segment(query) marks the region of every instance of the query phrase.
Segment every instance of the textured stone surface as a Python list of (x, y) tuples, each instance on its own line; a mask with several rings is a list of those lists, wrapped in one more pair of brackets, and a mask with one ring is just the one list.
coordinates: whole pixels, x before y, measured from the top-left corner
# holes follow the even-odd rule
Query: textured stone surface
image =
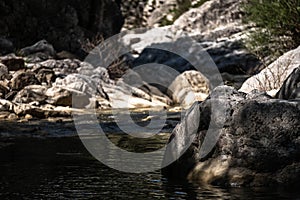
[[(167, 177), (186, 178), (199, 183), (206, 184), (233, 186), (270, 186), (276, 184), (300, 184), (300, 178), (296, 172), (299, 171), (299, 161), (300, 150), (299, 146), (300, 122), (299, 102), (295, 101), (288, 101), (271, 99), (268, 95), (254, 93), (247, 95), (227, 86), (223, 86), (218, 88), (212, 92), (211, 97), (200, 104), (196, 104), (191, 110), (186, 118), (192, 117), (191, 115), (198, 116), (194, 121), (184, 120), (188, 124), (180, 124), (174, 130), (170, 139), (177, 138), (177, 144), (167, 149), (166, 155), (170, 156), (183, 155), (179, 160), (163, 170)], [(192, 144), (184, 154), (184, 146), (189, 144), (191, 137), (193, 140)], [(188, 129), (197, 129), (196, 133), (192, 136)]]

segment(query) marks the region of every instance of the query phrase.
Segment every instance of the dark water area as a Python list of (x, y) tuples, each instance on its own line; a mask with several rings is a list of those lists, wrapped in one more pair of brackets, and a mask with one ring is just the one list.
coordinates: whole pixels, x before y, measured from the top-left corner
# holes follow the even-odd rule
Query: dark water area
[[(14, 124), (6, 123), (0, 123), (2, 127), (0, 131), (2, 134), (0, 138), (0, 199), (119, 199), (300, 199), (300, 191), (294, 189), (290, 191), (280, 188), (221, 188), (209, 186), (201, 186), (194, 184), (181, 181), (175, 182), (162, 177), (160, 170), (146, 173), (127, 173), (118, 171), (110, 168), (100, 162), (91, 156), (82, 143), (75, 130), (71, 122), (57, 122), (53, 123), (38, 121), (34, 121), (29, 123)], [(103, 123), (107, 123), (107, 130), (112, 131), (108, 134), (108, 138), (117, 145), (127, 150), (134, 151), (150, 151), (164, 146), (167, 141), (173, 126), (171, 121), (178, 121), (178, 115), (169, 115), (168, 126), (164, 129), (164, 133), (152, 138), (140, 140), (135, 140), (125, 134), (113, 133), (116, 129), (112, 128), (115, 126), (107, 116), (104, 117)], [(14, 130), (19, 133), (23, 131), (25, 134), (21, 134), (17, 137), (13, 137)], [(64, 133), (62, 137), (57, 137), (60, 132)], [(11, 129), (11, 135), (7, 132)], [(32, 132), (31, 136), (27, 135)]]
[(161, 176), (160, 171), (138, 174), (132, 174), (121, 172), (107, 167), (95, 159), (86, 151), (79, 138), (73, 137), (69, 138), (49, 138), (45, 139), (33, 138), (11, 139), (7, 138), (1, 140), (0, 159), (0, 199), (295, 199), (300, 198), (300, 192), (291, 192), (273, 188), (269, 189), (245, 189), (239, 188), (227, 189), (223, 189), (215, 187), (202, 187), (188, 183), (183, 182), (177, 183), (171, 182)]

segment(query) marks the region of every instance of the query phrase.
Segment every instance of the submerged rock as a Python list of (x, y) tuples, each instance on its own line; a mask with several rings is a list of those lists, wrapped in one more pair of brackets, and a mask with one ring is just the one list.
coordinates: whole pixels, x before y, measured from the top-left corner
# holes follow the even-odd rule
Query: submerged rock
[[(299, 174), (300, 166), (300, 148), (299, 144), (300, 130), (300, 105), (298, 101), (289, 101), (273, 99), (267, 95), (259, 93), (253, 93), (246, 95), (245, 93), (239, 92), (228, 86), (223, 86), (214, 90), (208, 99), (201, 103), (197, 103), (190, 110), (185, 118), (199, 116), (191, 120), (183, 120), (186, 124), (179, 124), (173, 131), (170, 141), (176, 139), (175, 145), (167, 147), (165, 160), (171, 159), (167, 157), (180, 158), (162, 171), (167, 177), (188, 179), (203, 184), (208, 184), (228, 186), (269, 186), (277, 184), (283, 184), (286, 186), (290, 184), (294, 186), (300, 184), (300, 178)], [(197, 130), (194, 134), (190, 132), (191, 128)], [(188, 141), (192, 139), (192, 143)]]

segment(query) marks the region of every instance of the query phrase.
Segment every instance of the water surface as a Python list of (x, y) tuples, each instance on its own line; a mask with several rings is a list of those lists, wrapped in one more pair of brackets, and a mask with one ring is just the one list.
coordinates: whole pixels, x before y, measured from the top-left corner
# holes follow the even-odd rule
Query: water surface
[[(0, 199), (121, 199), (300, 199), (300, 192), (296, 190), (289, 191), (282, 188), (254, 188), (250, 189), (244, 188), (230, 188), (206, 187), (184, 182), (175, 182), (168, 180), (162, 176), (159, 170), (154, 172), (135, 174), (121, 172), (110, 168), (104, 165), (90, 155), (81, 142), (71, 121), (67, 120), (65, 121), (57, 120), (51, 124), (49, 121), (35, 121), (24, 123), (0, 122)], [(106, 127), (108, 138), (117, 145), (129, 151), (146, 152), (155, 150), (165, 145), (171, 131), (180, 118), (178, 115), (170, 115), (166, 126), (158, 136), (147, 139), (138, 140), (120, 132), (115, 126), (110, 117), (106, 115), (99, 119), (101, 124)], [(142, 115), (136, 118), (139, 119), (144, 117)]]

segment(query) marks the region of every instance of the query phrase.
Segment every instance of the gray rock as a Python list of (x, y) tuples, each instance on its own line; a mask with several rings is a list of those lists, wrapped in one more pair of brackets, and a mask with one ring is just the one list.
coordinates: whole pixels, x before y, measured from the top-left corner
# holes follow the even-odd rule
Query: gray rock
[[(174, 130), (169, 140), (178, 137), (182, 138), (176, 141), (175, 145), (169, 147), (166, 152), (166, 156), (183, 155), (180, 159), (164, 169), (163, 172), (166, 176), (171, 177), (188, 179), (203, 184), (208, 184), (228, 186), (269, 186), (283, 183), (286, 187), (290, 184), (300, 185), (300, 177), (294, 173), (299, 171), (299, 161), (300, 150), (299, 146), (300, 122), (299, 102), (272, 99), (267, 95), (259, 93), (253, 93), (250, 95), (246, 95), (227, 86), (223, 86), (218, 88), (212, 92), (211, 96), (201, 104), (197, 103), (188, 113), (188, 117), (199, 116), (192, 121), (188, 120), (185, 125), (181, 124)], [(191, 136), (188, 129), (198, 129), (192, 143), (185, 143), (190, 145), (185, 153), (184, 150), (182, 141), (188, 141)], [(195, 112), (200, 113), (195, 116)]]
[(50, 44), (45, 40), (40, 40), (42, 41), (39, 41), (33, 45), (25, 48), (21, 49), (19, 53), (23, 56), (28, 56), (32, 54), (41, 53), (43, 53), (49, 56), (55, 56), (56, 53), (52, 45)]
[(198, 8), (193, 8), (182, 15), (174, 22), (174, 26), (179, 30), (186, 31), (190, 36), (195, 38), (210, 55), (218, 67), (221, 73), (226, 72), (232, 74), (252, 74), (256, 72), (257, 68), (260, 64), (259, 60), (245, 49), (242, 44), (244, 38), (250, 26), (245, 26), (242, 22), (243, 11), (241, 9), (241, 4), (245, 1), (233, 0), (226, 1), (220, 0), (211, 0), (206, 2)]
[[(212, 37), (217, 30), (223, 30), (231, 26), (237, 27), (241, 25), (242, 16), (243, 14), (240, 8), (240, 6), (243, 1), (235, 0), (226, 0), (228, 1), (220, 0), (211, 0), (206, 2), (198, 8), (193, 8), (189, 10), (178, 18), (173, 24), (177, 26), (179, 30), (183, 30), (195, 35), (196, 34), (211, 39), (216, 39), (220, 37)], [(228, 29), (225, 31), (232, 35)], [(221, 35), (226, 36), (223, 31)], [(231, 27), (230, 30), (234, 30)]]

